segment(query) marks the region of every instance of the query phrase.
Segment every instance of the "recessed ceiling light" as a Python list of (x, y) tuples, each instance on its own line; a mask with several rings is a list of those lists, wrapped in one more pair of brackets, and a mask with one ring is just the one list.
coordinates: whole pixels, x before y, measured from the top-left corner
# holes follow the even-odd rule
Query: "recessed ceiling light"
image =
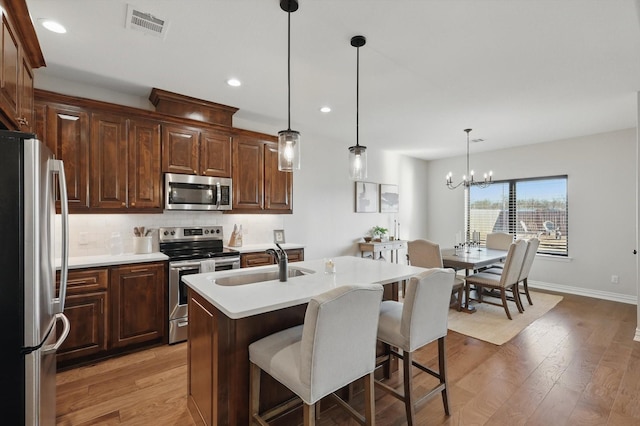
[(227, 83), (228, 85), (233, 87), (237, 87), (241, 86), (242, 83), (237, 79), (233, 78), (231, 78), (227, 80)]
[(39, 19), (40, 22), (42, 26), (50, 31), (57, 33), (62, 34), (66, 33), (67, 31), (65, 27), (59, 23), (55, 21), (47, 19)]
[(320, 108), (320, 111), (324, 113), (327, 113), (331, 111), (331, 108), (327, 106), (324, 106)]

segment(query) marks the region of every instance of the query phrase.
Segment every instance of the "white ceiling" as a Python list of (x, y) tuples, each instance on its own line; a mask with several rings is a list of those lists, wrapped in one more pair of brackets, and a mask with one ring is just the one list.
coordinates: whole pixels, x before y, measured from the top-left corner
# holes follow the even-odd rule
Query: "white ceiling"
[[(356, 125), (356, 49), (349, 44), (352, 36), (362, 34), (368, 41), (360, 50), (360, 144), (428, 159), (463, 154), (466, 148), (464, 128), (472, 127), (471, 137), (486, 140), (471, 146), (472, 151), (484, 151), (636, 127), (636, 92), (640, 90), (640, 30), (636, 0), (299, 0), (300, 9), (291, 15), (291, 128), (306, 133), (355, 145)], [(240, 108), (235, 116), (278, 130), (287, 128), (287, 14), (280, 9), (278, 0), (129, 0), (137, 9), (167, 20), (170, 26), (164, 40), (125, 28), (127, 0), (27, 0), (47, 66), (36, 71), (36, 88), (39, 74), (75, 80), (146, 97), (153, 87)], [(67, 27), (67, 35), (54, 34), (37, 25), (39, 18), (55, 19)], [(238, 77), (244, 84), (236, 89), (225, 84), (229, 77)], [(324, 104), (333, 108), (328, 115), (318, 111)]]

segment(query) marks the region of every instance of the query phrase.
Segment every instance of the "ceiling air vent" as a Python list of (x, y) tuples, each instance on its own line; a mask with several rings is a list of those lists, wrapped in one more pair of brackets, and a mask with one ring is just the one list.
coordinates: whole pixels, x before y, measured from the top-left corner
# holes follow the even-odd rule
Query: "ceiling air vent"
[(164, 39), (168, 28), (168, 22), (149, 13), (143, 12), (135, 9), (132, 5), (128, 5), (127, 12), (126, 25), (125, 23), (126, 28), (137, 30), (149, 35), (150, 35)]

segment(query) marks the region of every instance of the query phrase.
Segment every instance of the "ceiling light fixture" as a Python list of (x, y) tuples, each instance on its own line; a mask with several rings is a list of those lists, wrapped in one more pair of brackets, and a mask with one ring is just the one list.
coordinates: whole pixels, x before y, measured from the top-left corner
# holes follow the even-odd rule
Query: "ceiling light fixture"
[(40, 19), (41, 25), (48, 30), (59, 34), (63, 34), (67, 32), (66, 28), (64, 26), (57, 22), (52, 20), (46, 19)]
[(470, 170), (469, 163), (469, 134), (472, 129), (466, 129), (464, 130), (467, 134), (467, 140), (466, 163), (466, 172), (467, 174), (463, 176), (463, 180), (457, 184), (453, 186), (452, 179), (453, 173), (449, 172), (446, 177), (446, 184), (448, 188), (453, 190), (462, 185), (465, 187), (475, 186), (481, 188), (485, 188), (492, 184), (492, 171), (484, 174), (484, 181), (474, 181), (474, 171)]
[(356, 47), (357, 53), (356, 103), (356, 145), (349, 147), (349, 168), (350, 178), (354, 180), (360, 180), (367, 177), (367, 161), (366, 146), (359, 145), (359, 48), (366, 44), (366, 37), (359, 35), (351, 38), (350, 45)]
[(230, 86), (234, 87), (238, 87), (241, 86), (242, 83), (238, 79), (234, 78), (231, 78), (227, 80), (227, 84)]
[(324, 106), (320, 108), (320, 111), (324, 113), (326, 113), (331, 112), (331, 108), (327, 106)]
[(291, 70), (291, 59), (290, 47), (291, 41), (291, 22), (290, 17), (292, 12), (298, 11), (298, 4), (297, 0), (281, 0), (280, 5), (281, 9), (288, 13), (288, 50), (287, 54), (288, 92), (288, 126), (287, 130), (283, 130), (278, 133), (278, 169), (281, 171), (290, 172), (300, 169), (300, 132), (291, 129)]

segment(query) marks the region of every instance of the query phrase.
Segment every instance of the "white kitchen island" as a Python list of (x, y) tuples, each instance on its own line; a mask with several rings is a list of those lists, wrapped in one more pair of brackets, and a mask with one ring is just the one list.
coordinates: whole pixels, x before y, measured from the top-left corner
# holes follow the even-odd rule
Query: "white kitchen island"
[[(424, 269), (416, 267), (357, 257), (333, 257), (336, 273), (325, 273), (325, 263), (323, 259), (291, 263), (288, 267), (302, 270), (306, 275), (289, 278), (287, 282), (275, 280), (232, 286), (217, 285), (215, 281), (232, 275), (255, 274), (266, 271), (277, 271), (277, 265), (183, 276), (189, 290), (188, 381), (188, 406), (196, 423), (210, 425), (233, 425), (248, 424), (248, 401), (249, 371), (248, 346), (254, 341), (281, 330), (303, 323), (307, 302), (314, 296), (339, 286), (350, 284), (381, 284), (385, 286), (385, 299), (397, 299), (399, 283)], [(288, 390), (267, 375), (262, 375), (261, 410), (273, 406), (293, 396)]]

